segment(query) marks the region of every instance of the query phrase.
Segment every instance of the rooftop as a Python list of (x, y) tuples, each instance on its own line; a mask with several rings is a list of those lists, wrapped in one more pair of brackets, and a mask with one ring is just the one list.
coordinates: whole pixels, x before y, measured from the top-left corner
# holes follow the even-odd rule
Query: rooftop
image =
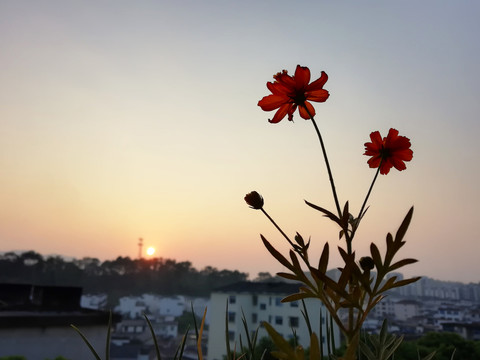
[[(22, 284), (0, 283), (0, 328), (9, 328), (47, 326), (70, 326), (70, 324), (81, 325), (108, 325), (109, 312), (82, 308), (80, 305), (80, 300), (82, 293), (82, 289), (78, 287), (41, 286), (30, 284)], [(117, 321), (117, 316), (114, 316), (114, 320)]]
[(259, 282), (243, 281), (239, 282), (214, 289), (213, 293), (244, 293), (265, 294), (269, 294), (284, 295), (296, 293), (299, 291), (300, 283), (272, 282)]

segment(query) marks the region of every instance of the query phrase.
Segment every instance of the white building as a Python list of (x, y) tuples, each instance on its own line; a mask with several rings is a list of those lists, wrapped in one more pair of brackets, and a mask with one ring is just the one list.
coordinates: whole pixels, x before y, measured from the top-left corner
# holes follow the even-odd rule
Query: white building
[[(231, 350), (240, 348), (240, 335), (244, 344), (246, 344), (246, 336), (242, 317), (244, 316), (250, 332), (249, 337), (259, 328), (258, 339), (268, 336), (265, 329), (261, 327), (261, 322), (269, 322), (286, 340), (294, 337), (294, 331), (298, 342), (306, 348), (310, 346), (310, 338), (307, 326), (302, 315), (302, 305), (298, 302), (282, 303), (281, 300), (288, 295), (298, 292), (299, 284), (279, 282), (241, 282), (218, 289), (211, 294), (209, 313), (210, 323), (208, 345), (208, 360), (221, 360), (226, 353), (226, 341), (225, 336), (226, 316), (228, 316), (228, 327)], [(306, 299), (305, 303), (313, 331), (319, 336), (321, 311), (323, 315), (322, 328), (323, 342), (326, 349), (326, 341), (325, 337), (326, 331), (325, 319), (328, 315), (326, 309), (318, 299)], [(334, 335), (337, 344), (340, 344), (340, 335), (338, 327), (334, 325)], [(225, 312), (228, 301), (228, 314)]]
[(182, 315), (184, 311), (190, 311), (191, 302), (189, 301), (183, 296), (164, 297), (151, 294), (144, 294), (141, 296), (133, 296), (123, 297), (119, 299), (119, 304), (115, 307), (114, 311), (119, 313), (131, 319), (143, 318), (143, 313), (151, 314), (158, 316), (170, 316), (177, 317)]
[(151, 294), (144, 294), (140, 296), (130, 296), (119, 298), (119, 304), (113, 309), (117, 313), (122, 314), (123, 318), (136, 319), (143, 318), (143, 313), (153, 317), (164, 317), (168, 316), (179, 317), (185, 312), (190, 313), (193, 307), (196, 314), (202, 317), (205, 307), (208, 307), (208, 299), (202, 298), (189, 298), (180, 295), (167, 297)]
[(107, 294), (88, 294), (86, 295), (82, 295), (80, 302), (80, 306), (83, 308), (93, 309), (98, 310), (102, 310), (106, 309), (108, 297)]
[[(146, 320), (144, 319), (127, 319), (119, 322), (116, 327), (115, 337), (119, 337), (126, 336), (131, 339), (142, 338), (150, 339), (151, 333)], [(160, 338), (175, 338), (178, 334), (178, 324), (173, 316), (165, 316), (153, 319), (148, 319), (151, 323), (156, 336)]]
[(406, 300), (401, 300), (394, 303), (394, 316), (396, 320), (405, 321), (412, 318), (416, 317), (420, 315), (420, 308), (421, 304), (415, 300), (405, 299)]
[(373, 315), (377, 318), (394, 318), (395, 316), (395, 303), (392, 299), (391, 297), (385, 297), (375, 306), (372, 312)]
[(443, 323), (448, 322), (462, 322), (464, 317), (464, 313), (463, 313), (462, 309), (452, 306), (442, 306), (437, 309), (435, 314), (434, 315), (435, 324), (440, 325)]

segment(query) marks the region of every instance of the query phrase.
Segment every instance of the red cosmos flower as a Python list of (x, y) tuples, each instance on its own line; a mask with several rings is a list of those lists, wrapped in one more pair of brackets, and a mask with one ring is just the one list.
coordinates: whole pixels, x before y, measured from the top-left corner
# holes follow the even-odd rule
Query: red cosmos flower
[(267, 83), (267, 87), (273, 94), (263, 97), (257, 104), (265, 111), (270, 111), (278, 109), (273, 118), (268, 122), (273, 123), (279, 123), (288, 113), (288, 120), (293, 121), (293, 114), (298, 106), (301, 117), (308, 120), (315, 115), (315, 109), (308, 100), (316, 102), (324, 102), (328, 99), (329, 95), (328, 91), (322, 88), (328, 79), (328, 75), (322, 71), (320, 78), (309, 84), (310, 78), (310, 71), (308, 67), (304, 67), (297, 65), (294, 76), (289, 76), (286, 70), (280, 72), (273, 76), (276, 81)]
[(372, 132), (370, 135), (371, 142), (365, 143), (365, 151), (364, 155), (373, 156), (368, 160), (369, 168), (378, 168), (380, 165), (380, 174), (384, 175), (388, 174), (391, 168), (394, 167), (400, 171), (406, 169), (405, 161), (410, 161), (413, 157), (413, 152), (410, 148), (411, 144), (409, 139), (403, 136), (399, 136), (396, 129), (391, 128), (387, 137), (382, 138), (379, 131)]

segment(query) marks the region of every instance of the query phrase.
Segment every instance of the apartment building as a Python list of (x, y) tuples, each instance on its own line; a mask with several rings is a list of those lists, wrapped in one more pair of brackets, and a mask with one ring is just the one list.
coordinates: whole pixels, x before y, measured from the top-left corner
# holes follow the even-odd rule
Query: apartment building
[[(307, 326), (302, 314), (303, 307), (301, 302), (282, 303), (282, 299), (288, 295), (298, 292), (299, 284), (280, 282), (242, 282), (226, 286), (218, 289), (211, 294), (209, 312), (210, 323), (208, 345), (208, 360), (221, 360), (226, 353), (226, 321), (228, 321), (228, 333), (231, 349), (240, 349), (240, 336), (244, 345), (246, 342), (246, 337), (244, 325), (242, 320), (243, 316), (250, 330), (250, 337), (259, 328), (258, 339), (268, 335), (265, 329), (261, 326), (262, 322), (268, 322), (286, 339), (290, 339), (296, 336), (298, 342), (305, 348), (309, 347), (310, 338)], [(305, 303), (313, 331), (318, 335), (322, 326), (322, 340), (326, 348), (326, 327), (325, 323), (328, 318), (326, 309), (318, 299), (306, 299)], [(340, 334), (338, 328), (335, 324), (333, 331), (337, 344), (340, 344)]]

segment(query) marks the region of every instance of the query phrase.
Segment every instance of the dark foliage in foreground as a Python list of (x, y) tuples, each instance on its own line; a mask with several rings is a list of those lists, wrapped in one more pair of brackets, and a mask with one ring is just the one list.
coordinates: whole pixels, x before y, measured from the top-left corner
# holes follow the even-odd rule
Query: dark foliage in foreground
[(480, 359), (480, 341), (465, 340), (460, 335), (452, 333), (436, 333), (432, 332), (425, 335), (417, 340), (411, 341), (404, 341), (400, 346), (395, 353), (394, 360), (405, 360), (416, 359), (432, 352), (435, 352), (434, 360), (476, 360)]

